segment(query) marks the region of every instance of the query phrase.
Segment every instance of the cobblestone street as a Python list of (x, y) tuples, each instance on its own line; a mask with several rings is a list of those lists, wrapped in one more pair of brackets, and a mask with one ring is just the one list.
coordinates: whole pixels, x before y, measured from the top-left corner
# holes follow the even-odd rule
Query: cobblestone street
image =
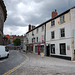
[(11, 75), (75, 75), (75, 62), (73, 61), (66, 60), (57, 58), (50, 57), (46, 57), (45, 55), (45, 57), (41, 57), (40, 55), (33, 54), (31, 53), (27, 53), (29, 54), (25, 54), (29, 57), (29, 61), (26, 63), (24, 63), (26, 64), (14, 73)]

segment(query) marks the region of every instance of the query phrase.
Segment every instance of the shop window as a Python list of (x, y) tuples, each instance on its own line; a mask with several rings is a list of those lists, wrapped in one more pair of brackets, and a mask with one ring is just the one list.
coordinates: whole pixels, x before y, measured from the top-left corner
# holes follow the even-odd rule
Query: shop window
[(38, 53), (38, 46), (35, 46), (35, 53)]
[(51, 53), (54, 54), (55, 54), (55, 44), (51, 44)]
[(44, 45), (41, 45), (40, 48), (41, 53), (45, 52), (44, 51)]
[(66, 55), (66, 44), (65, 43), (61, 43), (60, 46), (60, 54), (65, 55)]

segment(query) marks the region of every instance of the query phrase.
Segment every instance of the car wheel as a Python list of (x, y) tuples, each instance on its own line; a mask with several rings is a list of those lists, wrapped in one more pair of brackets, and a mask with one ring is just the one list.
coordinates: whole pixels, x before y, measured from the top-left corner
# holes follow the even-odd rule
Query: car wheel
[(8, 59), (9, 55), (9, 53), (7, 56)]

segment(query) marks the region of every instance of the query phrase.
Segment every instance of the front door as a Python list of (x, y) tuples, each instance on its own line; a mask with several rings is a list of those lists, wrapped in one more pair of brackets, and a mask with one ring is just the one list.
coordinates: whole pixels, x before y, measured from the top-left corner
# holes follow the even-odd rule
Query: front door
[(46, 55), (49, 56), (50, 54), (50, 50), (49, 46), (50, 45), (46, 46)]

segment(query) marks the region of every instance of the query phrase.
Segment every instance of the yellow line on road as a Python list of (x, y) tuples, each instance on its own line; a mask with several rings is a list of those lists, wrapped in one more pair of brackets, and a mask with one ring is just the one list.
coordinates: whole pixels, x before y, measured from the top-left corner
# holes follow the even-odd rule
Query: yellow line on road
[(25, 55), (24, 56), (26, 57), (26, 60), (19, 65), (17, 66), (5, 73), (2, 75), (9, 75), (16, 70), (26, 63), (29, 59), (30, 58)]

